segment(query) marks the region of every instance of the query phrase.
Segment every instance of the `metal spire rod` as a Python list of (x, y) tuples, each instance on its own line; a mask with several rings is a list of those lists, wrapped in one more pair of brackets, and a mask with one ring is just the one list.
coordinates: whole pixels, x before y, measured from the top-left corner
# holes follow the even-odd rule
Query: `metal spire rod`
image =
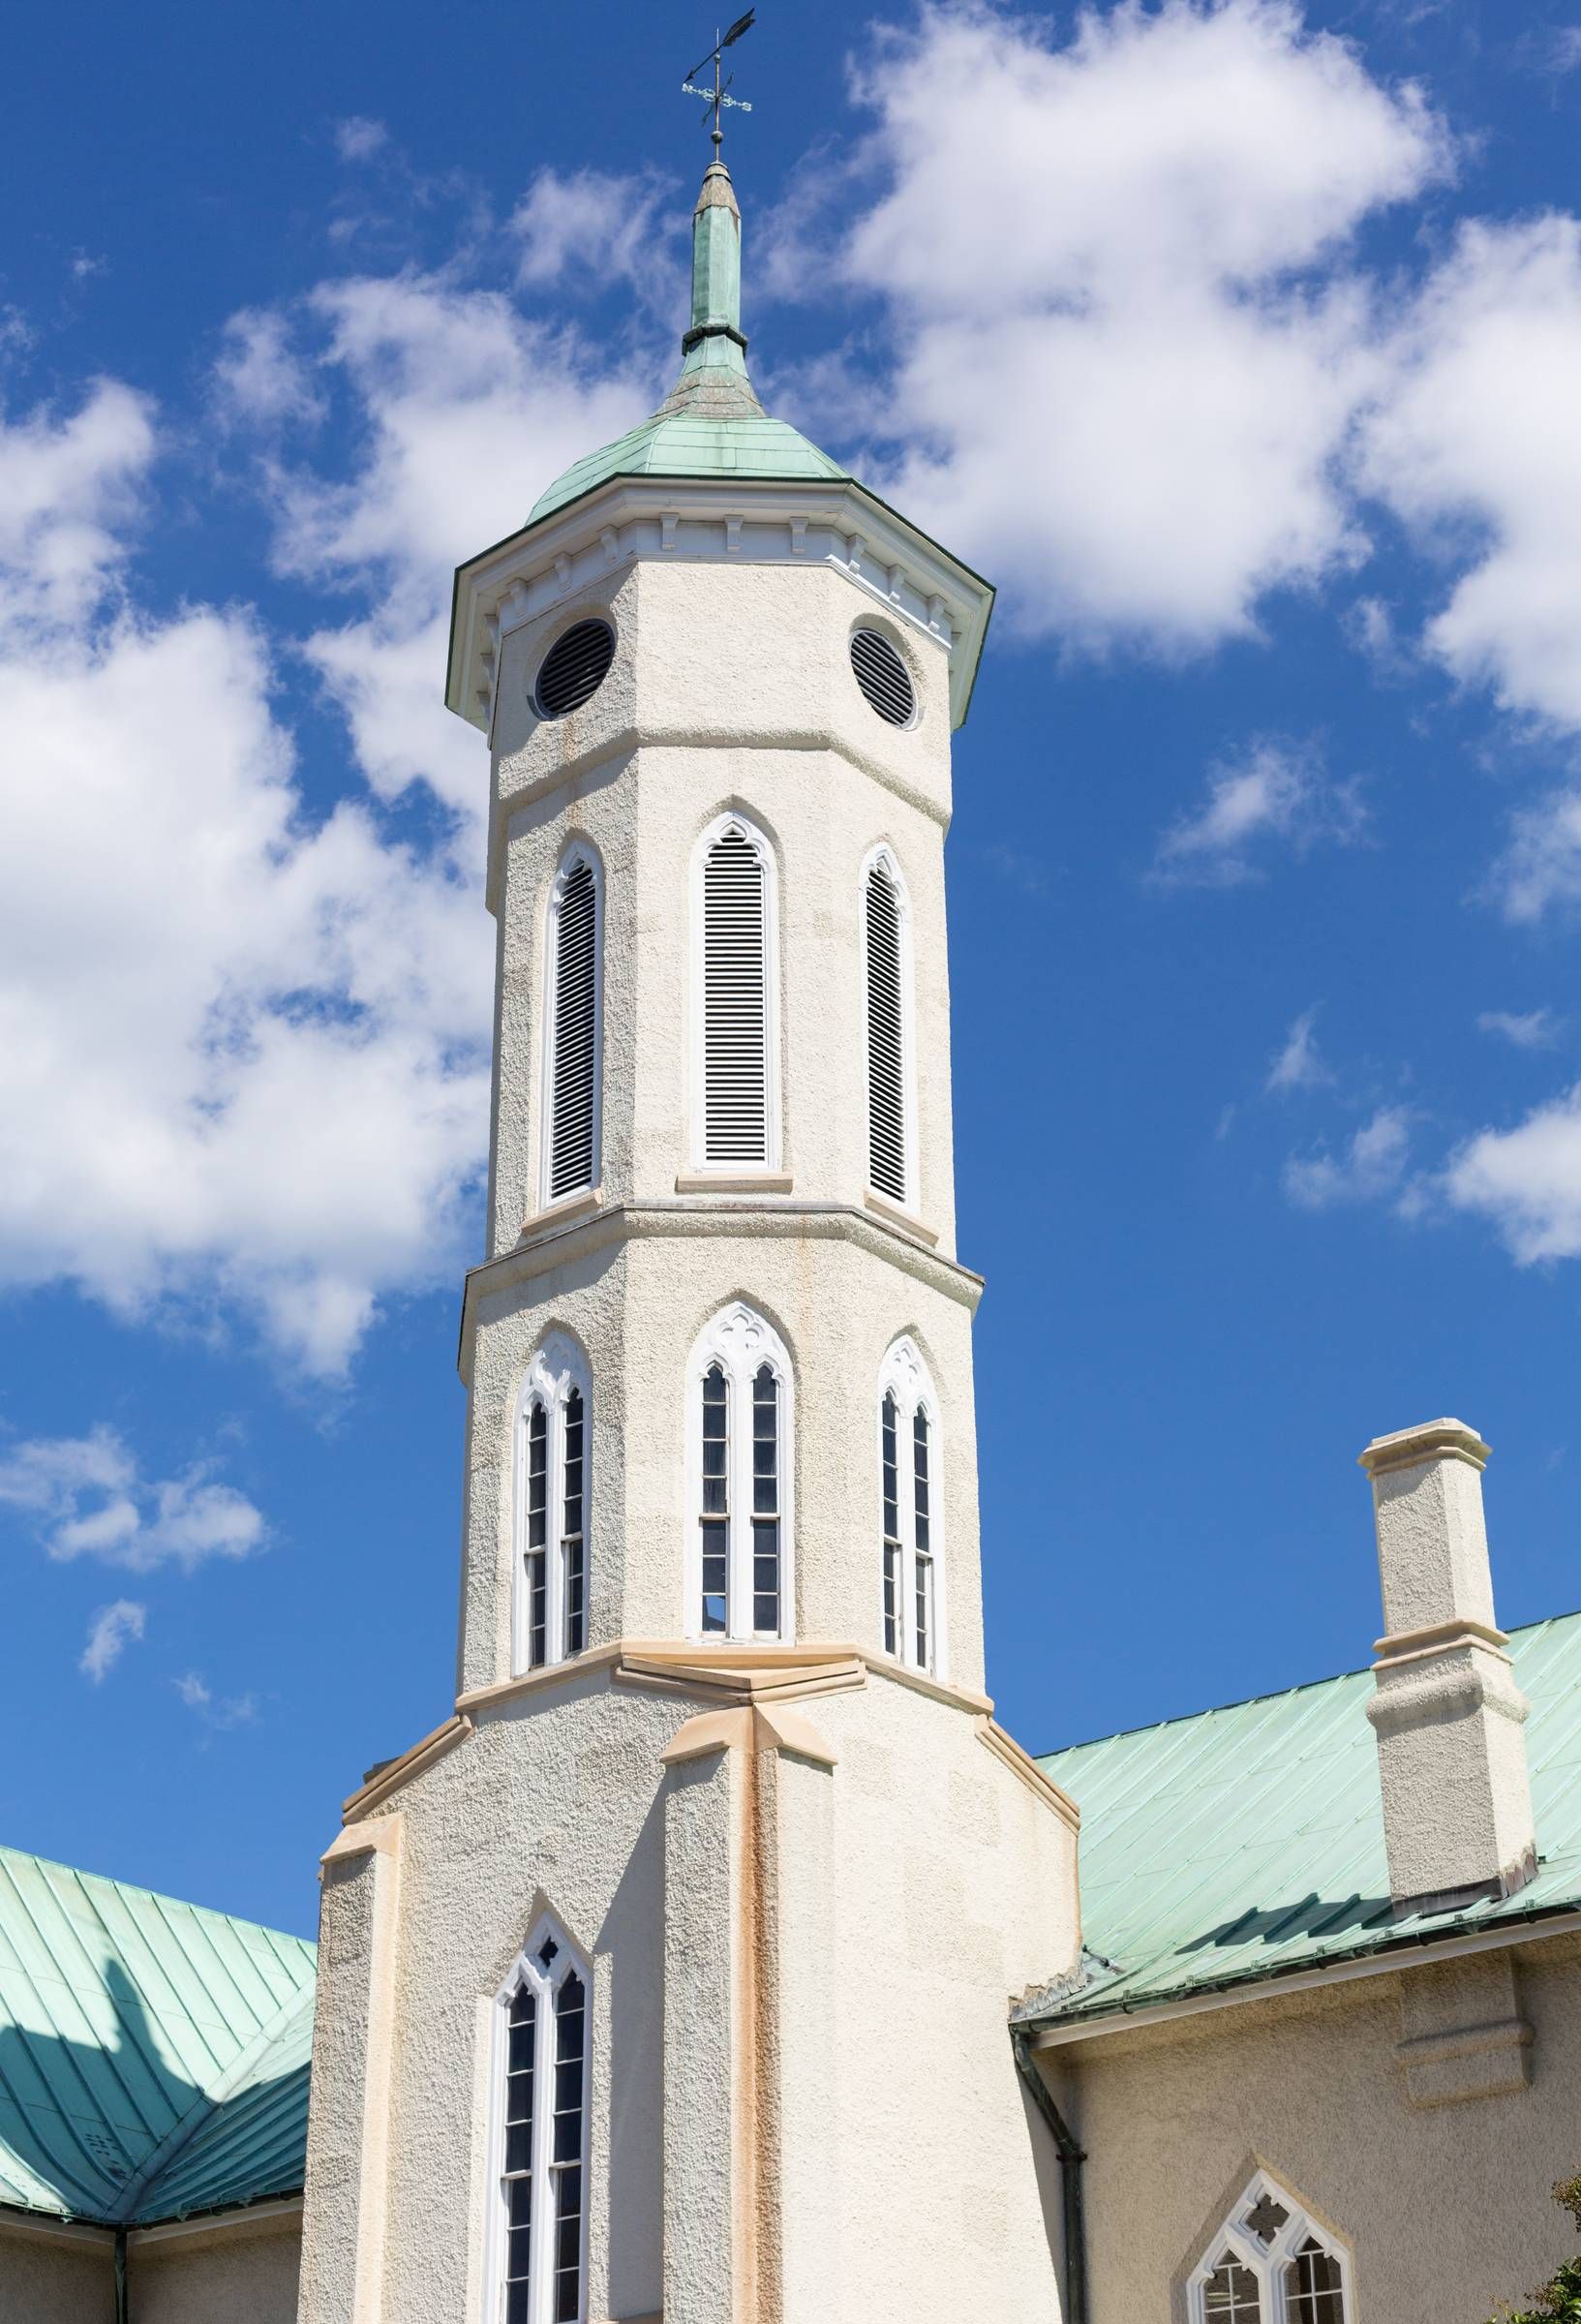
[[(712, 136), (716, 159), (722, 144), (721, 110), (727, 108), (752, 110), (750, 102), (734, 98), (727, 93), (733, 82), (733, 75), (721, 78), (723, 51), (753, 27), (756, 8), (750, 8), (721, 37), (716, 30), (716, 46), (686, 74), (682, 93), (705, 100), (704, 121), (713, 118)], [(695, 75), (710, 64), (714, 68), (713, 88), (694, 86)]]

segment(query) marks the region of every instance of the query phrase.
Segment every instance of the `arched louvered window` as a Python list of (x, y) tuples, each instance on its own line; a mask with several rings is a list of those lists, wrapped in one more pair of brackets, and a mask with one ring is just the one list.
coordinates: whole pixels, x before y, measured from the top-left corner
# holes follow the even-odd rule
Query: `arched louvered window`
[(915, 1205), (914, 1159), (915, 1139), (911, 1059), (909, 925), (904, 891), (889, 849), (878, 849), (866, 866), (864, 898), (866, 963), (868, 1177), (871, 1188), (906, 1208)]
[(548, 987), (545, 1019), (545, 1147), (542, 1198), (549, 1205), (597, 1184), (601, 1047), (601, 884), (595, 857), (579, 843), (562, 862), (551, 896), (548, 951)]
[(687, 1562), (688, 1629), (694, 1636), (783, 1639), (791, 1636), (791, 1454), (792, 1375), (784, 1348), (766, 1321), (739, 1302), (712, 1321), (691, 1353), (688, 1404), (691, 1546)]
[(879, 1380), (879, 1480), (883, 1642), (885, 1651), (917, 1668), (939, 1674), (943, 1672), (942, 1601), (938, 1583), (939, 1511), (938, 1507), (937, 1401), (920, 1354), (908, 1338), (889, 1350)]
[(557, 1923), (542, 1921), (516, 1962), (496, 2003), (491, 2111), (492, 2202), (489, 2313), (492, 2324), (583, 2324), (586, 2317), (586, 2175), (591, 1977)]
[(705, 834), (700, 845), (693, 900), (697, 930), (694, 1157), (701, 1167), (748, 1172), (776, 1166), (777, 1125), (774, 860), (767, 842), (742, 816), (728, 815)]
[(1187, 2285), (1191, 2324), (1353, 2324), (1349, 2261), (1342, 2245), (1306, 2214), (1296, 2197), (1260, 2170), (1215, 2237)]
[(515, 1570), (512, 1617), (512, 1672), (522, 1673), (583, 1652), (588, 1633), (589, 1396), (586, 1367), (579, 1350), (564, 1336), (555, 1332), (533, 1358), (523, 1391), (518, 1422), (515, 1480)]

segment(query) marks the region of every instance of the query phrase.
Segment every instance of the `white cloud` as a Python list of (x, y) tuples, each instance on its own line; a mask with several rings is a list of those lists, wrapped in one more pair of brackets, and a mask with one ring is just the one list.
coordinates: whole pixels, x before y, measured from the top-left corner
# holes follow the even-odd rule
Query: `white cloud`
[(1318, 1009), (1316, 1004), (1294, 1020), (1283, 1044), (1270, 1062), (1265, 1087), (1270, 1093), (1323, 1086), (1332, 1083), (1334, 1076), (1319, 1052), (1314, 1031)]
[(1552, 912), (1571, 909), (1581, 902), (1581, 789), (1566, 788), (1552, 792), (1517, 810), (1511, 817), (1507, 844), (1490, 869), (1485, 890), (1510, 922), (1531, 925)]
[(172, 1681), (180, 1699), (211, 1729), (221, 1730), (255, 1723), (258, 1715), (258, 1697), (252, 1691), (235, 1697), (217, 1697), (200, 1673), (191, 1671)]
[(1552, 214), (1510, 226), (1470, 222), (1416, 299), (1391, 352), (1388, 383), (1365, 431), (1365, 475), (1373, 490), (1465, 569), (1426, 629), (1425, 645), (1459, 680), (1489, 685), (1502, 705), (1571, 728), (1581, 726), (1581, 414), (1574, 384), (1581, 372), (1581, 220)]
[(1357, 404), (1375, 385), (1374, 333), (1366, 287), (1345, 271), (1348, 239), (1381, 206), (1407, 199), (1446, 167), (1446, 140), (1414, 88), (1380, 86), (1346, 42), (1305, 30), (1298, 9), (1278, 0), (1171, 0), (1083, 14), (1069, 46), (1055, 49), (1028, 23), (963, 7), (928, 10), (915, 35), (890, 35), (865, 86), (890, 188), (858, 223), (843, 256), (847, 276), (890, 301), (899, 348), (888, 426), (908, 447), (885, 489), (936, 533), (1014, 585), (1012, 608), (1023, 626), (1091, 640), (1129, 636), (1183, 652), (1250, 630), (1263, 591), (1316, 582), (1363, 553), (1334, 468)]
[(155, 448), (152, 411), (146, 400), (118, 382), (100, 381), (69, 417), (44, 406), (15, 420), (0, 419), (0, 634), (68, 627), (87, 617), (125, 560), (120, 530), (134, 513)]
[(263, 424), (293, 419), (312, 419), (322, 407), (307, 368), (290, 344), (289, 321), (276, 309), (257, 309), (238, 312), (226, 322), (221, 350), (213, 370), (223, 411), (237, 420)]
[(1299, 855), (1323, 841), (1347, 843), (1358, 836), (1366, 817), (1355, 781), (1333, 781), (1315, 747), (1262, 737), (1236, 758), (1223, 762), (1209, 772), (1206, 798), (1161, 835), (1152, 875), (1164, 884), (1230, 886), (1265, 876), (1262, 858), (1280, 845)]
[(1283, 1183), (1289, 1199), (1298, 1207), (1314, 1210), (1386, 1198), (1401, 1192), (1411, 1144), (1406, 1109), (1394, 1106), (1381, 1108), (1351, 1139), (1339, 1157), (1324, 1151), (1306, 1157), (1291, 1156), (1284, 1169)]
[(1443, 1177), (1443, 1189), (1452, 1206), (1489, 1221), (1518, 1264), (1581, 1256), (1581, 1083), (1535, 1110), (1511, 1130), (1484, 1129), (1466, 1142), (1450, 1159)]
[(78, 1664), (79, 1670), (95, 1684), (101, 1683), (120, 1658), (127, 1644), (142, 1638), (145, 1633), (146, 1607), (140, 1603), (120, 1599), (97, 1610), (92, 1618), (85, 1645)]
[(65, 1562), (86, 1555), (139, 1573), (174, 1563), (189, 1573), (210, 1557), (244, 1558), (265, 1544), (268, 1529), (262, 1514), (244, 1494), (213, 1479), (212, 1464), (197, 1463), (172, 1480), (145, 1480), (133, 1453), (115, 1430), (101, 1425), (84, 1438), (30, 1440), (0, 1455), (0, 1508), (10, 1507), (32, 1521), (53, 1560)]
[(376, 119), (354, 115), (341, 119), (335, 126), (336, 146), (341, 158), (348, 163), (359, 163), (370, 159), (387, 145), (389, 134), (386, 125)]
[(584, 169), (563, 173), (548, 168), (539, 170), (510, 219), (510, 229), (519, 242), (517, 283), (540, 290), (572, 275), (570, 287), (601, 291), (614, 280), (626, 280), (645, 290), (653, 285), (654, 249), (668, 228), (678, 229), (683, 215), (667, 179), (657, 172), (624, 174)]
[(1498, 1010), (1482, 1011), (1476, 1019), (1477, 1028), (1505, 1040), (1515, 1047), (1530, 1050), (1551, 1047), (1558, 1037), (1562, 1026), (1550, 1008), (1540, 1007), (1530, 1012), (1520, 1013)]

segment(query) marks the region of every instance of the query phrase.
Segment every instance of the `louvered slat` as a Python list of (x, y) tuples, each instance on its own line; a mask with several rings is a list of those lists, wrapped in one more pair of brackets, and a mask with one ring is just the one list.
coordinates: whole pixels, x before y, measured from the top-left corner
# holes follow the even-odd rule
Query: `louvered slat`
[(867, 895), (867, 932), (869, 1179), (873, 1187), (899, 1204), (907, 1200), (907, 1170), (899, 910), (895, 886), (880, 864), (869, 871)]
[(710, 1162), (762, 1163), (767, 1160), (767, 1034), (763, 867), (750, 841), (738, 830), (727, 830), (710, 851), (704, 873), (704, 1005), (705, 1158)]
[(890, 640), (877, 631), (859, 627), (852, 635), (850, 651), (854, 674), (867, 703), (884, 720), (897, 726), (909, 725), (915, 710), (915, 697), (910, 676), (901, 657)]
[(614, 634), (606, 623), (592, 618), (575, 625), (556, 641), (540, 668), (536, 688), (536, 705), (542, 717), (561, 718), (581, 707), (599, 687), (611, 666), (615, 646)]
[(596, 1058), (597, 905), (596, 884), (592, 865), (583, 857), (568, 870), (561, 895), (557, 925), (550, 1192), (551, 1201), (593, 1183), (594, 1163), (594, 1110)]

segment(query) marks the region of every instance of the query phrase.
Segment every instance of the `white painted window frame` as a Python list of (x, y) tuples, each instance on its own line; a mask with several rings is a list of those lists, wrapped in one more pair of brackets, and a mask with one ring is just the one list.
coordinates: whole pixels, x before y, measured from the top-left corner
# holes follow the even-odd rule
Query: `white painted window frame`
[[(794, 1642), (795, 1629), (794, 1481), (795, 1423), (794, 1375), (786, 1349), (771, 1324), (743, 1301), (734, 1301), (712, 1319), (695, 1341), (688, 1360), (686, 1381), (686, 1552), (684, 1564), (686, 1636), (699, 1642)], [(774, 1371), (778, 1389), (779, 1628), (772, 1634), (751, 1629), (752, 1584), (751, 1495), (752, 1491), (751, 1393), (755, 1375), (766, 1361)], [(724, 1369), (728, 1397), (728, 1492), (727, 1627), (723, 1634), (702, 1629), (703, 1382), (715, 1361)]]
[(927, 1365), (913, 1339), (904, 1335), (891, 1345), (880, 1368), (874, 1403), (878, 1564), (879, 1638), (883, 1638), (883, 1405), (887, 1392), (896, 1397), (899, 1539), (901, 1546), (901, 1648), (895, 1659), (913, 1668), (923, 1668), (917, 1654), (914, 1424), (917, 1410), (925, 1411), (929, 1424), (929, 1516), (932, 1585), (933, 1646), (926, 1672), (943, 1681), (949, 1668), (947, 1563), (944, 1516), (942, 1418), (940, 1403)]
[[(1313, 2218), (1291, 2188), (1262, 2170), (1255, 2174), (1205, 2248), (1186, 2286), (1190, 2324), (1214, 2324), (1205, 2307), (1206, 2288), (1215, 2270), (1228, 2253), (1257, 2278), (1264, 2324), (1293, 2324), (1285, 2285), (1286, 2273), (1301, 2246), (1310, 2236), (1339, 2267), (1346, 2324), (1356, 2324), (1352, 2262), (1348, 2249), (1327, 2226)], [(1241, 2224), (1244, 2215), (1265, 2194), (1288, 2212), (1287, 2220), (1270, 2245)]]
[[(604, 959), (605, 883), (601, 857), (590, 840), (579, 836), (565, 844), (550, 887), (545, 929), (542, 1035), (539, 1076), (540, 1120), (538, 1170), (538, 1208), (545, 1210), (583, 1199), (601, 1182), (601, 1108), (604, 1055)], [(594, 1022), (593, 1077), (592, 1176), (586, 1184), (568, 1189), (558, 1198), (551, 1195), (557, 1063), (560, 917), (566, 884), (577, 864), (586, 862), (592, 872), (594, 894)]]
[[(866, 1109), (862, 1126), (865, 1149), (864, 1170), (867, 1175), (870, 1165), (872, 1066), (870, 1043), (867, 904), (869, 880), (874, 870), (882, 870), (895, 892), (898, 932), (904, 1191), (900, 1207), (915, 1214), (920, 1208), (913, 916), (909, 891), (891, 844), (881, 841), (865, 856), (860, 875), (863, 990), (864, 1093)], [(885, 1203), (895, 1199), (884, 1190), (873, 1187), (867, 1175), (867, 1190)]]
[(529, 1422), (533, 1405), (542, 1403), (547, 1419), (546, 1478), (546, 1599), (544, 1668), (566, 1660), (566, 1584), (563, 1550), (565, 1402), (572, 1388), (580, 1391), (583, 1402), (583, 1571), (585, 1641), (591, 1638), (592, 1586), (592, 1506), (593, 1406), (590, 1368), (582, 1351), (567, 1334), (556, 1330), (547, 1335), (532, 1359), (517, 1399), (512, 1447), (512, 1518), (511, 1674), (520, 1676), (530, 1670), (531, 1602), (527, 1582)]
[[(733, 809), (720, 813), (702, 832), (693, 849), (690, 872), (689, 974), (690, 986), (689, 1069), (690, 1073), (689, 1139), (693, 1171), (728, 1178), (775, 1174), (782, 1168), (779, 1001), (780, 973), (778, 882), (776, 852), (767, 835), (743, 811)], [(734, 829), (749, 843), (763, 870), (763, 920), (766, 1150), (763, 1162), (709, 1161), (707, 1153), (705, 921), (705, 874), (708, 856), (719, 840)]]
[[(582, 2195), (581, 2199), (578, 2324), (587, 2318), (589, 2227), (592, 2186), (590, 2134), (593, 2021), (592, 1966), (551, 1913), (539, 1918), (494, 2000), (490, 2036), (488, 2163), (488, 2227), (484, 2324), (499, 2324), (503, 2312), (506, 2210), (503, 2194), (508, 2007), (523, 1982), (532, 1985), (540, 2009), (535, 2046), (532, 2137), (533, 2193), (546, 2183), (553, 2120), (553, 2073), (543, 2074), (543, 2034), (546, 2024), (553, 2041), (555, 1994), (572, 1971), (582, 1979), (585, 2000), (581, 2140)], [(553, 2324), (553, 2238), (534, 2219), (530, 2302), (531, 2324)], [(547, 1972), (536, 1956), (547, 1937), (560, 1947), (557, 1961)], [(540, 2102), (546, 2089), (550, 2103)]]

